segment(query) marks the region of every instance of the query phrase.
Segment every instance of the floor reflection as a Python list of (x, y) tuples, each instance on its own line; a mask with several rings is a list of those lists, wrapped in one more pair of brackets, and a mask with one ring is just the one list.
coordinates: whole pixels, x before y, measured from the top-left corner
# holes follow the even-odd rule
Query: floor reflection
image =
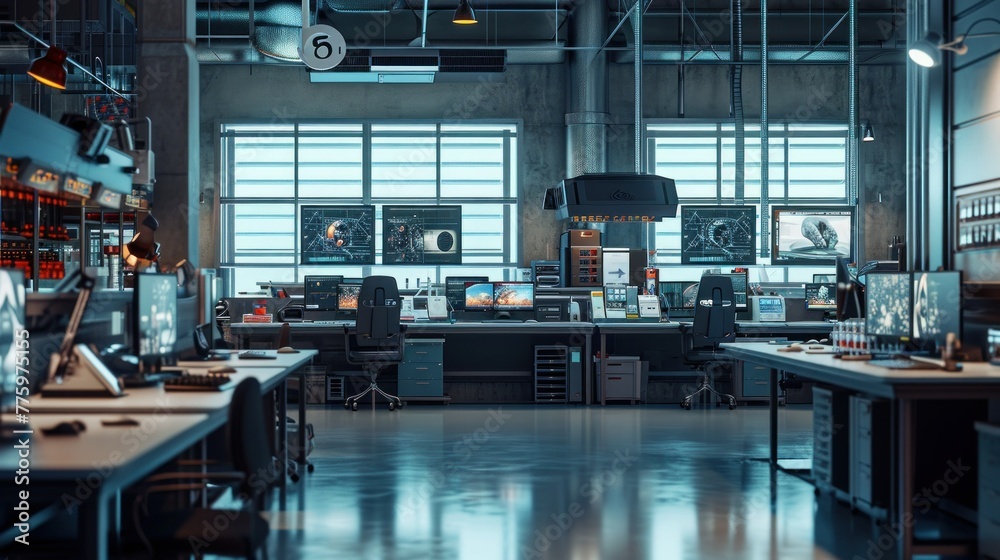
[[(308, 414), (316, 429), (315, 471), (291, 488), (285, 510), (272, 512), (271, 555), (278, 558), (464, 559), (487, 560), (571, 559), (763, 559), (852, 557), (851, 546), (838, 543), (840, 554), (831, 553), (832, 543), (817, 543), (816, 500), (811, 486), (791, 475), (772, 472), (761, 459), (767, 454), (767, 412), (763, 409), (685, 411), (672, 407), (451, 406), (445, 407), (409, 407), (400, 412), (314, 408)], [(809, 457), (811, 441), (811, 412), (807, 409), (781, 410), (783, 456)]]

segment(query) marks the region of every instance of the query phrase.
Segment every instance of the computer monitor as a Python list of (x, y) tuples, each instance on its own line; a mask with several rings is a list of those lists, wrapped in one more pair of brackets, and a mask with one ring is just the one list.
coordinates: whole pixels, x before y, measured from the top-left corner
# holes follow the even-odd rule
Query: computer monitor
[(746, 271), (739, 273), (734, 273), (720, 274), (717, 276), (724, 276), (730, 278), (732, 282), (734, 295), (734, 302), (737, 310), (746, 310), (748, 301), (747, 297), (749, 288), (748, 281), (748, 275)]
[(171, 274), (161, 274), (143, 273), (135, 275), (133, 299), (133, 350), (142, 365), (158, 365), (163, 357), (173, 354), (178, 335), (177, 275)]
[[(24, 274), (21, 270), (11, 269), (0, 269), (0, 360), (2, 360), (2, 370), (0, 370), (0, 395), (12, 395), (16, 389), (17, 370), (19, 353), (17, 343), (17, 339), (27, 339), (27, 335), (25, 319), (25, 303), (26, 295), (24, 285)], [(0, 406), (5, 405), (4, 399), (0, 397)], [(20, 355), (24, 357), (23, 348)]]
[(671, 310), (682, 309), (694, 309), (699, 282), (659, 282), (659, 294), (664, 299)]
[(866, 334), (906, 340), (911, 338), (912, 320), (912, 301), (913, 283), (911, 273), (868, 273), (866, 285)]
[(774, 207), (772, 217), (772, 264), (777, 265), (800, 264), (830, 264), (837, 258), (849, 258), (853, 257), (854, 207)]
[(757, 251), (755, 243), (756, 227), (756, 209), (752, 206), (683, 206), (681, 210), (681, 264), (732, 265), (755, 264)]
[(812, 283), (817, 284), (832, 283), (836, 283), (836, 274), (813, 274)]
[(461, 264), (462, 250), (462, 206), (390, 206), (382, 207), (382, 264)]
[(962, 335), (962, 276), (960, 271), (943, 271), (941, 272), (917, 272), (913, 274), (913, 321), (912, 334), (913, 338), (923, 342), (932, 342), (939, 348), (946, 344), (946, 337), (949, 332), (954, 333), (960, 340)]
[(494, 291), (493, 306), (494, 310), (499, 311), (533, 311), (534, 307), (534, 284), (529, 282), (493, 282)]
[(847, 259), (837, 259), (836, 265), (837, 307), (837, 321), (843, 321), (854, 318), (863, 318), (865, 313), (865, 289), (850, 271)]
[(837, 307), (837, 300), (836, 295), (837, 291), (835, 283), (811, 283), (805, 285), (805, 306), (807, 310), (813, 310), (836, 311)]
[(357, 206), (302, 206), (300, 217), (301, 264), (375, 264), (375, 209), (373, 205)]
[(338, 285), (344, 281), (342, 276), (337, 275), (335, 276), (306, 276), (304, 279), (304, 301), (306, 308), (312, 309), (333, 311), (337, 310), (338, 294)]
[(356, 284), (340, 283), (337, 288), (337, 309), (340, 311), (349, 311), (356, 312), (358, 308), (358, 303), (360, 295), (361, 284)]
[(465, 287), (468, 282), (477, 283), (489, 282), (488, 276), (459, 276), (457, 277), (446, 277), (445, 282), (445, 294), (447, 299), (454, 310), (458, 311), (465, 310), (465, 304), (466, 292)]
[(468, 311), (493, 311), (494, 287), (492, 283), (486, 282), (466, 282), (465, 287), (465, 309)]

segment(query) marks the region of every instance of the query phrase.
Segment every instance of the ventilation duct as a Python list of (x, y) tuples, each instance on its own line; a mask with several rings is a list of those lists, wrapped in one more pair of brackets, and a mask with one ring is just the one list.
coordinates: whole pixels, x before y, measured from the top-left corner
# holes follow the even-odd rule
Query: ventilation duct
[(601, 173), (582, 175), (564, 180), (546, 193), (546, 207), (557, 210), (557, 218), (583, 222), (629, 222), (656, 221), (676, 216), (678, 201), (674, 180), (655, 175), (624, 173)]

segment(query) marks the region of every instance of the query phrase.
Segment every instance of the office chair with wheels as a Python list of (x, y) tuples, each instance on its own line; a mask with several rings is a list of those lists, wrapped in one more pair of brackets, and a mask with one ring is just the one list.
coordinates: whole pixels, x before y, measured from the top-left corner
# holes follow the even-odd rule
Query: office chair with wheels
[(400, 312), (401, 300), (395, 278), (386, 276), (368, 276), (362, 283), (357, 306), (357, 317), (354, 333), (350, 333), (350, 328), (345, 326), (345, 348), (348, 364), (363, 365), (370, 379), (370, 384), (364, 391), (345, 400), (345, 408), (357, 411), (360, 398), (372, 392), (373, 405), (376, 392), (389, 400), (389, 410), (404, 406), (402, 400), (397, 396), (391, 395), (382, 390), (377, 383), (378, 374), (385, 366), (401, 362), (403, 358), (405, 328), (400, 322)]
[(718, 345), (724, 342), (733, 342), (735, 338), (735, 299), (732, 282), (728, 277), (722, 276), (707, 275), (702, 277), (698, 291), (693, 324), (690, 330), (691, 345), (685, 355), (685, 360), (705, 370), (700, 387), (693, 393), (684, 397), (680, 407), (690, 410), (693, 397), (703, 392), (707, 392), (719, 398), (715, 406), (720, 406), (722, 399), (728, 400), (730, 410), (735, 409), (737, 401), (732, 395), (721, 393), (710, 384), (707, 368), (718, 359)]
[[(192, 550), (193, 543), (205, 544), (197, 553), (221, 556), (255, 558), (259, 551), (265, 560), (267, 556), (265, 543), (269, 530), (268, 521), (258, 513), (265, 509), (265, 491), (271, 482), (281, 476), (264, 436), (267, 429), (260, 398), (261, 388), (259, 381), (252, 377), (243, 380), (234, 390), (229, 410), (228, 435), (233, 472), (182, 472), (157, 474), (146, 480), (133, 505), (133, 521), (136, 535), (151, 556), (189, 555), (196, 552)], [(234, 494), (244, 507), (240, 510), (192, 508), (149, 513), (148, 498), (155, 493), (179, 493), (206, 489), (206, 483), (217, 481), (235, 483)], [(206, 526), (214, 527), (218, 536), (209, 542), (202, 534)], [(228, 525), (221, 530), (215, 523), (222, 515)]]

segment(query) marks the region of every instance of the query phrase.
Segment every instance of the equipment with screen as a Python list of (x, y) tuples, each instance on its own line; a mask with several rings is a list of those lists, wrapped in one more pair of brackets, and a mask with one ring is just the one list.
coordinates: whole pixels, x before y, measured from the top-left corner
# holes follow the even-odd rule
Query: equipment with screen
[(461, 264), (462, 206), (382, 206), (382, 254), (383, 264)]
[(908, 273), (868, 273), (866, 287), (866, 334), (907, 340), (911, 337), (912, 321), (912, 293), (913, 285), (912, 276)]
[(738, 273), (720, 274), (720, 276), (728, 277), (732, 280), (736, 309), (739, 310), (746, 310), (748, 307), (748, 276), (746, 272)]
[(847, 259), (837, 259), (836, 266), (836, 284), (837, 288), (836, 297), (837, 320), (842, 321), (853, 318), (863, 318), (865, 310), (865, 287), (859, 283), (850, 270)]
[(665, 302), (670, 310), (685, 309), (694, 309), (699, 282), (659, 282), (659, 294)]
[(785, 305), (784, 297), (768, 295), (766, 296), (751, 296), (751, 306), (752, 320), (755, 322), (782, 322), (786, 320)]
[(366, 206), (302, 206), (301, 211), (300, 224), (301, 264), (375, 264), (375, 229), (374, 225), (375, 207), (367, 204)]
[(491, 311), (493, 308), (493, 296), (494, 298), (493, 284), (488, 282), (465, 282), (465, 309), (468, 311)]
[(812, 282), (816, 284), (836, 283), (836, 274), (813, 274)]
[(466, 283), (470, 282), (475, 283), (489, 282), (488, 276), (461, 276), (459, 277), (446, 277), (445, 282), (445, 295), (453, 310), (460, 311), (465, 309), (466, 288), (465, 290)]
[(534, 284), (529, 282), (495, 282), (493, 292), (493, 308), (497, 311), (532, 311), (534, 308)]
[(0, 360), (2, 360), (2, 368), (0, 374), (0, 409), (9, 404), (7, 395), (14, 395), (17, 386), (16, 381), (18, 369), (18, 357), (27, 355), (24, 348), (18, 348), (18, 340), (26, 340), (28, 335), (25, 320), (25, 302), (26, 294), (24, 286), (24, 276), (22, 271), (11, 269), (0, 269)]
[(756, 229), (756, 209), (752, 206), (683, 206), (681, 212), (681, 264), (756, 264), (756, 255), (755, 235)]
[(945, 271), (941, 272), (918, 272), (913, 274), (913, 316), (912, 337), (921, 341), (933, 342), (939, 349), (945, 345), (947, 333), (954, 333), (960, 340), (962, 333), (961, 311), (962, 307), (961, 295), (962, 283), (961, 271)]
[(351, 284), (343, 283), (338, 285), (337, 292), (337, 309), (340, 311), (352, 311), (356, 312), (358, 308), (358, 302), (361, 288), (361, 284)]
[(175, 275), (143, 273), (135, 275), (135, 286), (133, 296), (133, 351), (139, 360), (141, 370), (145, 371), (146, 367), (159, 367), (162, 358), (173, 354), (177, 338), (177, 279)]
[(837, 291), (835, 283), (812, 283), (810, 284), (805, 284), (805, 301), (806, 309), (811, 310), (837, 310), (837, 300), (836, 295)]
[(338, 285), (344, 281), (343, 276), (306, 276), (304, 279), (304, 300), (306, 307), (312, 309), (333, 311), (337, 310), (338, 290)]
[(795, 264), (828, 264), (835, 259), (852, 257), (854, 222), (854, 208), (848, 207), (775, 207), (772, 216), (772, 264), (778, 265)]

